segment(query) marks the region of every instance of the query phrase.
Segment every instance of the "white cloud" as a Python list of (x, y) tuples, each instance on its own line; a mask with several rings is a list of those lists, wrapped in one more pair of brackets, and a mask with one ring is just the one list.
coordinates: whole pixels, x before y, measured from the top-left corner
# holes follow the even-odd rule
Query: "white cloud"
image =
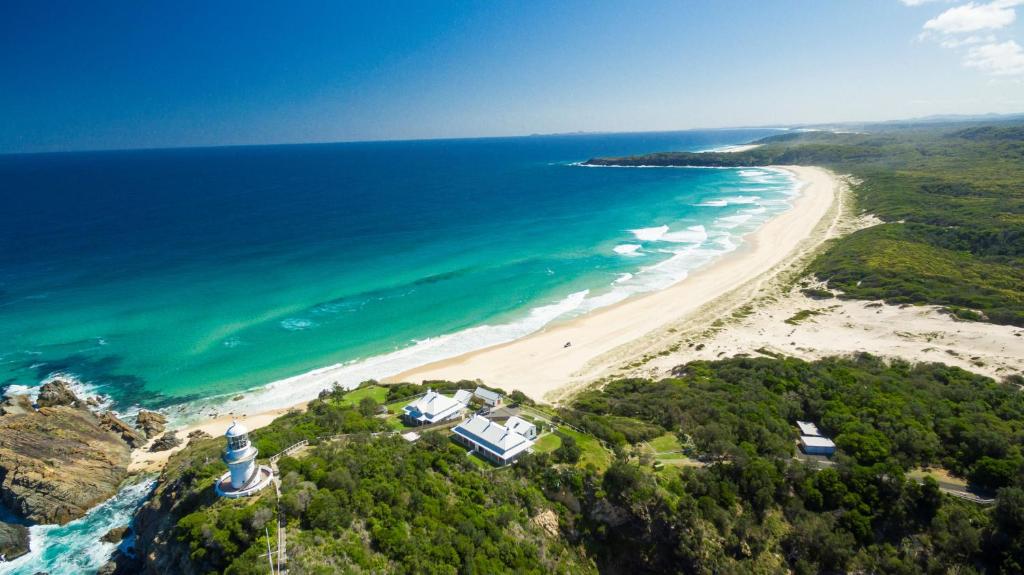
[(1014, 22), (1016, 18), (1014, 7), (1024, 2), (1024, 0), (995, 0), (986, 4), (979, 4), (972, 2), (949, 9), (924, 24), (925, 30), (932, 30), (948, 34), (972, 32), (985, 29), (997, 29), (1005, 27)]
[(941, 46), (948, 48), (956, 48), (964, 46), (974, 45), (984, 43), (994, 43), (997, 41), (994, 35), (989, 34), (985, 36), (973, 35), (961, 38), (947, 38), (941, 42)]
[(1024, 49), (1012, 39), (1002, 43), (991, 43), (973, 47), (968, 50), (964, 62), (966, 66), (973, 67), (993, 75), (1002, 76), (1019, 75), (1024, 74)]

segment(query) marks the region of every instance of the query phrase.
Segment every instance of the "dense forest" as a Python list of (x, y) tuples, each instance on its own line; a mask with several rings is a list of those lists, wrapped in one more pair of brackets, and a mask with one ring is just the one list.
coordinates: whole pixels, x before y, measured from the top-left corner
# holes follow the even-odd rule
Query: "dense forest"
[[(288, 414), (252, 435), (259, 446), (284, 445), (299, 437), (315, 440), (312, 448), (279, 461), (283, 496), (278, 507), (272, 491), (244, 501), (219, 500), (212, 495), (212, 481), (224, 468), (215, 458), (221, 439), (204, 441), (176, 455), (155, 498), (169, 515), (167, 545), (143, 550), (186, 573), (262, 573), (266, 568), (266, 530), (274, 546), (279, 512), (288, 524), (289, 566), (293, 573), (374, 572), (423, 573), (574, 572), (713, 573), (829, 572), (946, 573), (1018, 573), (1024, 569), (1024, 398), (1019, 377), (1001, 383), (937, 363), (916, 366), (864, 356), (808, 362), (787, 358), (741, 358), (684, 364), (665, 380), (625, 379), (582, 394), (552, 415), (557, 423), (580, 430), (575, 439), (563, 433), (557, 449), (537, 449), (512, 467), (496, 468), (474, 460), (443, 431), (426, 432), (417, 444), (390, 434), (373, 434), (387, 427), (374, 400), (347, 401), (343, 390), (326, 393), (305, 412)], [(798, 457), (796, 419), (810, 419), (835, 440), (840, 452), (828, 465)], [(925, 465), (969, 478), (976, 493), (997, 496), (995, 505), (983, 505), (945, 495), (934, 479), (913, 474)], [(644, 449), (667, 438), (687, 452), (662, 466)], [(388, 389), (405, 398), (424, 388), (404, 384)], [(584, 449), (605, 449), (608, 458), (580, 457)], [(326, 442), (315, 438), (339, 433), (352, 434)], [(465, 384), (433, 384), (451, 389)]]
[[(574, 486), (573, 496), (594, 503), (601, 496), (629, 511), (621, 529), (609, 529), (582, 514), (580, 527), (599, 554), (599, 565), (616, 564), (626, 548), (650, 572), (767, 572), (786, 569), (801, 573), (860, 571), (914, 573), (979, 572), (1014, 573), (1024, 570), (1024, 461), (1020, 450), (1024, 437), (1024, 400), (1018, 380), (1002, 384), (944, 365), (911, 365), (864, 356), (848, 359), (828, 359), (810, 363), (795, 359), (739, 358), (713, 362), (695, 362), (676, 368), (674, 377), (660, 381), (622, 380), (578, 396), (566, 415), (615, 442), (615, 419), (634, 419), (683, 436), (692, 443), (706, 466), (681, 468), (678, 474), (661, 473), (622, 457), (602, 475), (540, 466), (535, 472), (547, 485)], [(935, 480), (911, 481), (907, 472), (925, 464), (968, 475), (977, 489), (999, 494), (993, 510), (942, 495)], [(819, 470), (793, 457), (796, 451), (794, 420), (812, 420), (839, 445), (835, 465)], [(628, 450), (629, 442), (619, 439), (618, 450)]]
[(759, 140), (759, 147), (741, 153), (662, 153), (622, 158), (597, 158), (587, 162), (594, 165), (687, 165), (702, 166), (819, 165), (853, 176), (857, 210), (875, 215), (886, 222), (839, 239), (811, 265), (810, 271), (851, 298), (885, 300), (891, 303), (924, 303), (944, 306), (961, 318), (1024, 326), (1024, 125), (1014, 124), (970, 126), (959, 125), (871, 126), (869, 133), (796, 132)]

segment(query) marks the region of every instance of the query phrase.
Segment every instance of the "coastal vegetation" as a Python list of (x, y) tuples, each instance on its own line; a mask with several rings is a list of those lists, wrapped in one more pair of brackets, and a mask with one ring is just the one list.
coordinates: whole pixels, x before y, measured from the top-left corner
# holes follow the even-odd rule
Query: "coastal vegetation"
[(799, 132), (759, 139), (757, 148), (735, 153), (661, 153), (630, 157), (591, 159), (591, 165), (720, 166), (818, 165), (851, 175), (858, 212), (874, 214), (884, 222), (836, 240), (808, 269), (846, 297), (861, 299), (882, 299), (890, 303), (931, 304), (942, 306), (961, 319), (1024, 326), (1024, 175), (1024, 125), (1010, 124), (966, 126), (962, 124), (870, 126), (867, 133)]
[[(138, 520), (144, 555), (182, 573), (258, 573), (265, 565), (266, 536), (274, 547), (278, 518), (287, 522), (290, 570), (294, 572), (685, 572), (702, 573), (781, 572), (1019, 572), (1024, 566), (1024, 397), (1013, 380), (1001, 383), (941, 364), (915, 365), (864, 355), (808, 362), (791, 358), (738, 358), (687, 363), (662, 380), (622, 379), (583, 393), (556, 414), (533, 452), (506, 469), (477, 464), (442, 431), (426, 432), (416, 444), (378, 431), (387, 429), (386, 414), (368, 414), (359, 406), (376, 391), (328, 392), (305, 412), (290, 414), (253, 433), (256, 443), (282, 445), (303, 436), (316, 445), (278, 461), (283, 496), (278, 507), (271, 491), (241, 502), (215, 499), (211, 483), (224, 469), (215, 456), (221, 440), (201, 441), (173, 457), (151, 506)], [(796, 419), (812, 420), (838, 444), (838, 455), (826, 463), (798, 456)], [(965, 478), (975, 492), (996, 499), (988, 506), (946, 495), (941, 484), (919, 472), (922, 467)], [(171, 518), (158, 529), (150, 518)], [(403, 383), (397, 390), (427, 389)], [(338, 439), (317, 440), (325, 435), (347, 434)]]

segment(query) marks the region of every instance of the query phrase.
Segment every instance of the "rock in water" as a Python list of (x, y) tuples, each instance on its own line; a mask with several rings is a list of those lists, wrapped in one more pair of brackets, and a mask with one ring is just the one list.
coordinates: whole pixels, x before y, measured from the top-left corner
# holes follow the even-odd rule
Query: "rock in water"
[(16, 514), (38, 523), (65, 523), (82, 516), (88, 509), (114, 495), (120, 483), (126, 478), (130, 457), (129, 447), (119, 436), (101, 427), (97, 418), (89, 410), (68, 406), (43, 407), (37, 411), (32, 408), (27, 396), (19, 396), (10, 402), (0, 420), (0, 501)]
[(178, 438), (176, 433), (172, 431), (164, 434), (157, 439), (150, 447), (150, 452), (156, 452), (168, 450), (178, 446), (182, 443), (182, 439)]
[(4, 555), (7, 560), (12, 560), (28, 552), (29, 550), (29, 535), (27, 527), (22, 525), (0, 522), (0, 555)]
[(114, 543), (118, 543), (123, 540), (128, 530), (128, 527), (115, 527), (107, 532), (102, 538), (102, 540), (107, 542)]
[(54, 379), (41, 386), (37, 401), (37, 405), (41, 407), (66, 406), (78, 404), (78, 399), (66, 381), (59, 379)]
[(101, 427), (118, 435), (133, 449), (141, 447), (145, 444), (147, 440), (145, 436), (118, 418), (111, 412), (105, 412), (99, 416), (99, 422)]
[(136, 419), (136, 428), (143, 432), (147, 438), (152, 438), (158, 435), (164, 431), (167, 421), (166, 417), (159, 413), (152, 411), (144, 410), (140, 410)]

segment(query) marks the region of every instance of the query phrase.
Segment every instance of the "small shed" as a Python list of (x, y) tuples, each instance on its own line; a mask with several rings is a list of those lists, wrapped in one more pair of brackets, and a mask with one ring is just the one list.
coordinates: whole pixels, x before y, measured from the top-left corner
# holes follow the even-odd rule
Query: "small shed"
[(811, 436), (822, 436), (815, 424), (810, 422), (800, 421), (796, 421), (797, 425), (800, 429), (802, 435)]
[(531, 440), (535, 440), (537, 437), (537, 430), (536, 425), (517, 416), (512, 416), (506, 421), (505, 426), (509, 431), (517, 433)]
[(489, 407), (496, 407), (501, 405), (502, 401), (502, 396), (498, 393), (478, 386), (474, 392), (474, 396), (481, 401), (481, 402)]
[(802, 435), (800, 438), (801, 449), (808, 455), (821, 455), (830, 456), (834, 454), (836, 447), (833, 441), (825, 437), (808, 435)]

